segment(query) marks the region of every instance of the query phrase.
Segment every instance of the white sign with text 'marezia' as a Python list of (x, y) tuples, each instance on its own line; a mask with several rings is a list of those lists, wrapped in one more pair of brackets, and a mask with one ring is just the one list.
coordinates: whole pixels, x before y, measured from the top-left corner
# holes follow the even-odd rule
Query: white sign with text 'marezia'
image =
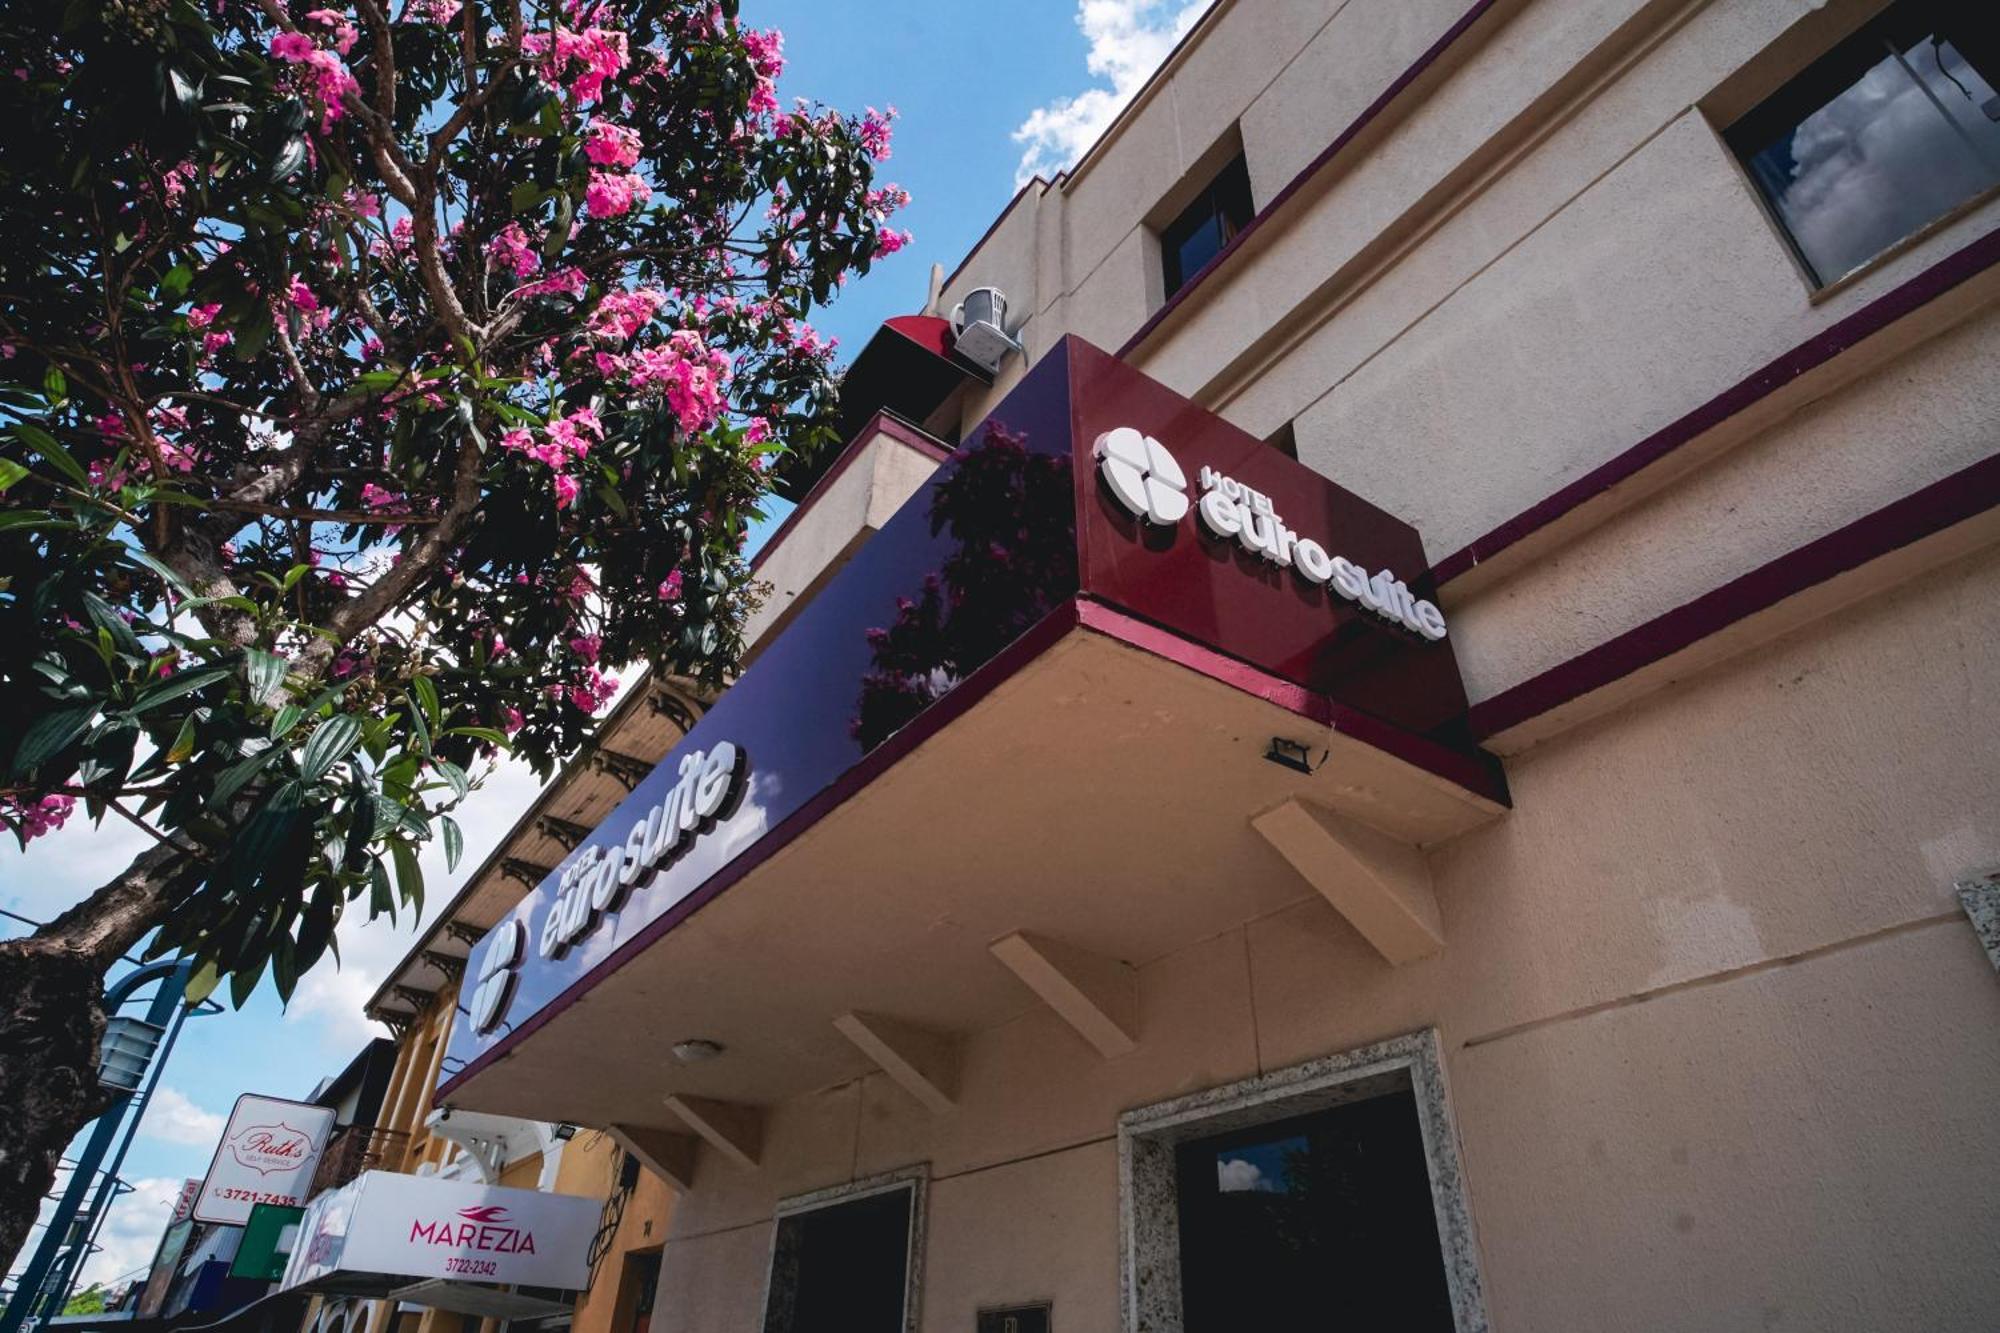
[(336, 1117), (331, 1108), (246, 1093), (237, 1100), (191, 1213), (195, 1220), (206, 1223), (237, 1226), (245, 1225), (255, 1204), (264, 1203), (293, 1207), (302, 1206)]
[(281, 1286), (286, 1290), (340, 1274), (370, 1274), (577, 1289), (589, 1284), (588, 1250), (599, 1220), (600, 1202), (591, 1198), (370, 1170), (345, 1187), (318, 1195), (307, 1208)]

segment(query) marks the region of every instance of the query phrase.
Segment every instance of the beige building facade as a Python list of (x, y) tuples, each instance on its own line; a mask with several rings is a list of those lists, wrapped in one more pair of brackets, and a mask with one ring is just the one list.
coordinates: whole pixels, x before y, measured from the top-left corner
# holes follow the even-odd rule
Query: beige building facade
[[(483, 920), (465, 985), (491, 979), (501, 1020), (454, 1036), (437, 1101), (458, 1111), (577, 1123), (644, 1168), (611, 1265), (659, 1264), (650, 1311), (622, 1275), (578, 1306), (579, 1328), (675, 1330), (1231, 1330), (1308, 1298), (1330, 1328), (1986, 1330), (2000, 1308), (2000, 907), (2000, 551), (2000, 43), (1982, 6), (1864, 0), (1218, 0), (1094, 149), (1061, 179), (1026, 186), (917, 319), (881, 335), (911, 343), (983, 287), (1004, 291), (1015, 351), (989, 377), (941, 344), (935, 392), (900, 373), (759, 560), (771, 589), (743, 681), (647, 757), (707, 756), (714, 794), (652, 889), (589, 880), (589, 838)], [(984, 659), (947, 640), (912, 712), (875, 735), (863, 687), (855, 764), (820, 797), (774, 792), (728, 701), (815, 660), (815, 638), (923, 526), (970, 529), (950, 480), (1035, 414), (1060, 378), (1073, 424), (1116, 401), (1167, 461), (1076, 426), (1084, 590)], [(1274, 665), (1229, 638), (1231, 578), (1296, 593), (1307, 541), (1274, 572), (1199, 524), (1194, 438), (1266, 443), (1287, 522), (1330, 487), (1416, 531), (1422, 559), (1371, 671), (1424, 660), (1416, 602), (1433, 598), (1453, 667), (1412, 718), (1354, 700), (1316, 664)], [(1135, 589), (1166, 546), (1207, 552), (1212, 636), (1096, 588), (1100, 527)], [(590, 821), (638, 866), (648, 787)], [(926, 613), (887, 602), (874, 662)], [(672, 874), (687, 880), (676, 905), (637, 906)], [(559, 921), (572, 880), (605, 900)], [(947, 560), (948, 592), (996, 596)]]

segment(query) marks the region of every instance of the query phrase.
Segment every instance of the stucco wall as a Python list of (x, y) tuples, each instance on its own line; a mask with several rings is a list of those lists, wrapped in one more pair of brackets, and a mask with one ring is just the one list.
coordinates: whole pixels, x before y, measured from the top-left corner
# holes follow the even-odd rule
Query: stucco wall
[[(754, 1321), (773, 1206), (782, 1197), (920, 1161), (933, 1173), (924, 1328), (962, 1329), (979, 1303), (1053, 1298), (1065, 1327), (1111, 1328), (1117, 1309), (1115, 1119), (1121, 1110), (1428, 1025), (1440, 1028), (1496, 1328), (1988, 1328), (2000, 1288), (1989, 1245), (2000, 1229), (2000, 985), (1949, 893), (1968, 865), (2000, 861), (2000, 694), (1986, 687), (2000, 643), (2000, 556), (1985, 555), (1857, 608), (1531, 752), (1511, 765), (1515, 813), (1433, 853), (1448, 946), (1437, 958), (1391, 969), (1327, 905), (1312, 897), (1141, 969), (1141, 1049), (1106, 1063), (1045, 1009), (966, 1039), (960, 1108), (936, 1117), (878, 1076), (773, 1109), (761, 1170), (744, 1173), (706, 1153), (666, 1253), (677, 1296), (671, 1328), (736, 1329)], [(1276, 861), (1237, 874), (1289, 875)]]
[[(1113, 1329), (1119, 1316), (1116, 1120), (1121, 1111), (1424, 1027), (1439, 1029), (1494, 1326), (1503, 1329), (1989, 1329), (1999, 1302), (2000, 986), (1951, 896), (1952, 881), (2000, 862), (2000, 554), (1989, 550), (1923, 574), (1510, 759), (1511, 814), (1428, 853), (1447, 944), (1440, 956), (1392, 969), (1272, 852), (1215, 871), (1287, 905), (1140, 969), (1140, 1049), (1107, 1063), (1044, 1007), (963, 1039), (958, 1108), (936, 1117), (879, 1074), (767, 1108), (760, 1169), (740, 1171), (706, 1151), (671, 1221), (658, 1329), (756, 1328), (779, 1200), (918, 1162), (930, 1169), (924, 1329), (966, 1329), (980, 1305), (1053, 1299), (1058, 1328)], [(1995, 226), (1990, 203), (1832, 294), (1812, 294), (1717, 136), (1706, 108), (1749, 62), (1801, 24), (1835, 25), (1851, 0), (1539, 0), (1497, 7), (1494, 22), (1136, 353), (1137, 365), (1261, 435), (1294, 420), (1303, 460), (1422, 528), (1434, 557), (1483, 533)], [(1972, 462), (2000, 446), (2000, 316), (1988, 305), (1934, 336), (1891, 335), (1877, 362), (1835, 375), (1819, 396), (1503, 581), (1450, 600), (1454, 639), (1475, 699), (1489, 696)], [(1030, 319), (1031, 357), (1069, 330), (1115, 348), (1158, 306), (1145, 221), (1183, 171), (1238, 119), (1260, 205), (1465, 10), (1465, 0), (1264, 5), (1236, 0), (1071, 180), (1025, 196), (946, 292), (997, 281)]]

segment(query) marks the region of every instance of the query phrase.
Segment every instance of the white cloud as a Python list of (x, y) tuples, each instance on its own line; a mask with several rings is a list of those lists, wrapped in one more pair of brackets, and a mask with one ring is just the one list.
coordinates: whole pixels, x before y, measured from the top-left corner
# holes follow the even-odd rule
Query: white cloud
[(177, 1088), (162, 1085), (156, 1090), (146, 1107), (139, 1131), (144, 1137), (197, 1148), (212, 1149), (219, 1141), (225, 1125), (225, 1118), (222, 1114), (205, 1109)]
[(1243, 1159), (1226, 1159), (1218, 1162), (1218, 1192), (1246, 1192), (1269, 1188), (1260, 1167), (1253, 1162)]
[(1047, 178), (1074, 163), (1102, 134), (1208, 6), (1209, 0), (1079, 0), (1076, 21), (1089, 44), (1086, 64), (1090, 74), (1109, 83), (1111, 87), (1093, 86), (1071, 97), (1060, 98), (1034, 110), (1012, 136), (1025, 147), (1014, 178), (1018, 187), (1038, 175)]
[(120, 1197), (108, 1208), (104, 1225), (97, 1235), (100, 1248), (89, 1256), (82, 1266), (74, 1290), (79, 1293), (95, 1283), (108, 1286), (145, 1277), (182, 1186), (180, 1178), (152, 1177), (132, 1181), (133, 1191)]

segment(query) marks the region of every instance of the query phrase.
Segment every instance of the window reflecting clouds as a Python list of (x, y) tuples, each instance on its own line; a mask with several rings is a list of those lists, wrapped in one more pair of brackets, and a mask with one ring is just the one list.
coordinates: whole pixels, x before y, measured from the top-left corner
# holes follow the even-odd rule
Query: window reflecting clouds
[(1822, 58), (1727, 132), (1729, 139), (1818, 283), (1830, 283), (2000, 183), (2000, 97), (1995, 91), (1994, 18), (1970, 18), (1961, 4), (1907, 3), (1895, 6)]

